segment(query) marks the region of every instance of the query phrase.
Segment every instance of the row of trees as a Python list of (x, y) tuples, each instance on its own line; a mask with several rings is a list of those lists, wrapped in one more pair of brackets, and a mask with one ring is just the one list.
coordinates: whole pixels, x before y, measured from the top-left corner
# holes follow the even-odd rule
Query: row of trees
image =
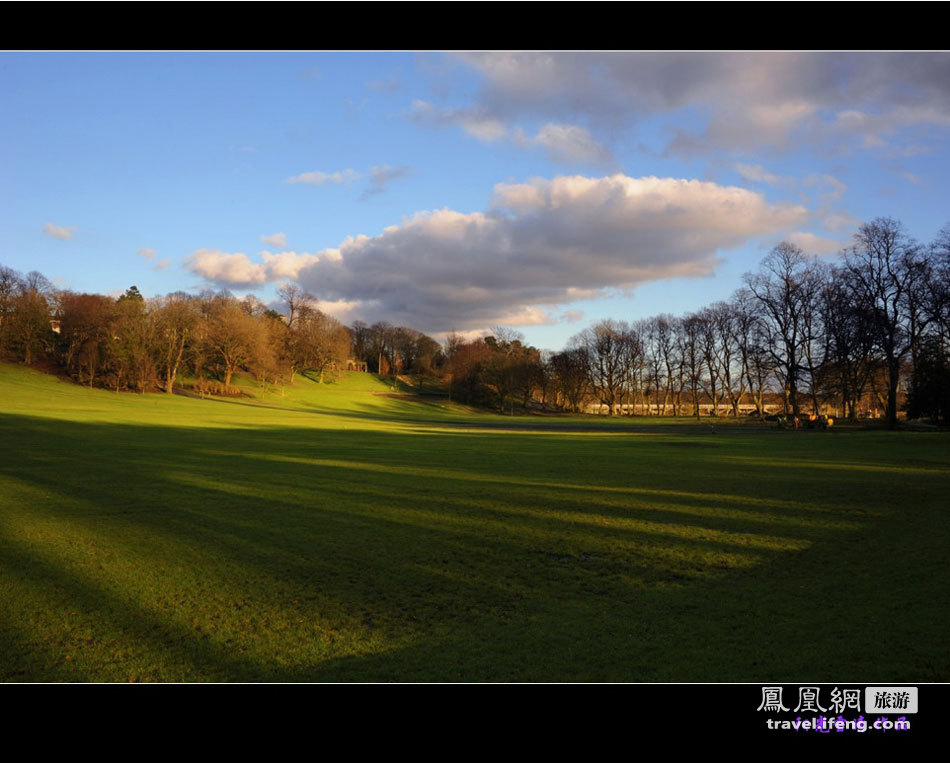
[(196, 389), (229, 393), (236, 372), (252, 373), (260, 383), (292, 383), (298, 373), (321, 378), (330, 370), (345, 369), (348, 361), (364, 361), (370, 371), (394, 375), (398, 373), (439, 374), (445, 358), (440, 344), (421, 332), (381, 322), (369, 327), (358, 321), (350, 328), (315, 308), (316, 298), (294, 285), (284, 285), (279, 291), (283, 312), (274, 311), (255, 297), (237, 298), (227, 292), (205, 292), (196, 296), (180, 292), (146, 301), (134, 285), (117, 299), (102, 295), (58, 290), (40, 273), (22, 274), (0, 265), (0, 353), (30, 364), (41, 358), (52, 360), (81, 383), (121, 390), (159, 389), (171, 392), (176, 380), (185, 373), (194, 378)]
[(631, 409), (648, 412), (699, 415), (701, 401), (715, 414), (751, 407), (763, 414), (766, 395), (780, 394), (785, 410), (794, 413), (831, 407), (855, 418), (860, 400), (869, 393), (880, 399), (890, 426), (896, 426), (899, 400), (905, 390), (909, 415), (947, 419), (948, 407), (948, 341), (950, 337), (950, 225), (926, 246), (913, 240), (898, 221), (882, 217), (862, 226), (838, 262), (826, 262), (787, 242), (776, 246), (731, 298), (681, 317), (659, 315), (632, 323), (604, 320), (573, 337), (565, 350), (540, 358), (532, 373), (540, 399), (574, 412), (587, 402), (599, 403), (611, 414)]

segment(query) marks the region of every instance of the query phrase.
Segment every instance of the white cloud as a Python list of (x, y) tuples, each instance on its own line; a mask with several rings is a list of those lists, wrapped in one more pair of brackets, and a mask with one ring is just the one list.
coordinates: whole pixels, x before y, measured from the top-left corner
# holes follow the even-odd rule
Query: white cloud
[(320, 186), (330, 184), (338, 184), (351, 182), (359, 177), (358, 173), (351, 169), (329, 173), (318, 171), (305, 172), (293, 177), (288, 178), (285, 182), (292, 184), (307, 184)]
[(316, 308), (323, 312), (328, 313), (337, 317), (341, 315), (350, 315), (360, 308), (363, 303), (359, 301), (336, 300), (332, 301), (324, 300), (317, 300), (314, 304)]
[(493, 325), (504, 326), (527, 326), (550, 325), (557, 323), (557, 319), (542, 309), (532, 306), (525, 305), (513, 307), (506, 313), (502, 314), (499, 318)]
[(264, 251), (260, 253), (264, 263), (267, 281), (271, 281), (283, 279), (296, 279), (301, 269), (320, 260), (321, 254), (297, 253), (291, 250), (278, 253)]
[(169, 259), (163, 259), (159, 261), (154, 265), (154, 270), (158, 271), (163, 270), (170, 266), (172, 261)]
[(287, 245), (287, 238), (285, 233), (280, 232), (270, 235), (261, 236), (260, 239), (263, 243), (278, 248), (285, 248)]
[(73, 238), (73, 232), (78, 228), (74, 226), (60, 226), (50, 222), (46, 222), (43, 226), (43, 233), (48, 236), (61, 240), (67, 240)]
[(329, 249), (316, 254), (287, 251), (275, 253), (266, 250), (259, 253), (263, 263), (254, 263), (245, 253), (227, 253), (217, 250), (199, 249), (186, 258), (185, 267), (209, 281), (225, 286), (236, 288), (246, 288), (270, 282), (297, 278), (301, 270), (322, 260), (333, 261), (339, 258), (339, 250)]
[(219, 250), (199, 249), (187, 257), (185, 261), (185, 267), (210, 281), (236, 287), (246, 287), (262, 284), (268, 280), (263, 265), (252, 263), (245, 253), (226, 253)]
[(141, 248), (137, 250), (137, 254), (150, 261), (156, 257), (157, 251), (153, 249), (149, 248)]

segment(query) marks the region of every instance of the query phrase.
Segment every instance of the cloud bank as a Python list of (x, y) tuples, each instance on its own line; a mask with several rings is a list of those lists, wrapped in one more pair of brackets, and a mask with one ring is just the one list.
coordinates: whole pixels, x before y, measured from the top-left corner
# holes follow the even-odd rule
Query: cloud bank
[(673, 115), (693, 110), (701, 125), (695, 128), (684, 123), (670, 132), (665, 151), (677, 155), (697, 155), (725, 149), (742, 152), (761, 147), (784, 149), (803, 143), (852, 148), (881, 149), (906, 128), (950, 127), (950, 55), (944, 52), (840, 53), (792, 52), (722, 52), (513, 53), (457, 53), (456, 60), (482, 76), (481, 90), (469, 105), (447, 110), (430, 104), (414, 105), (414, 116), (421, 121), (457, 122), (474, 135), (490, 126), (489, 134), (502, 136), (513, 121), (525, 119), (556, 120), (608, 129), (640, 122), (657, 115)]
[(754, 191), (695, 180), (617, 175), (602, 177), (568, 176), (497, 185), (488, 211), (464, 213), (448, 209), (422, 212), (376, 235), (349, 237), (336, 249), (314, 254), (261, 252), (262, 262), (254, 263), (244, 254), (198, 249), (185, 263), (192, 271), (218, 284), (244, 288), (286, 278), (294, 279), (324, 301), (359, 305), (365, 320), (383, 319), (435, 333), (454, 328), (462, 330), (499, 324), (522, 325), (557, 322), (557, 306), (660, 279), (710, 276), (722, 252), (742, 245), (752, 238), (791, 231), (805, 223), (809, 214), (801, 205), (773, 204)]

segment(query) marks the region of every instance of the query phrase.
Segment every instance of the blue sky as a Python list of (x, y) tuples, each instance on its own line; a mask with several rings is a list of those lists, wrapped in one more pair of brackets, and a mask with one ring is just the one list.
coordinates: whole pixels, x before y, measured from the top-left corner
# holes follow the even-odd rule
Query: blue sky
[(861, 222), (885, 215), (900, 219), (917, 239), (928, 241), (950, 220), (948, 159), (950, 123), (950, 53), (273, 53), (1, 53), (0, 66), (0, 263), (22, 271), (39, 270), (65, 289), (113, 293), (136, 284), (146, 296), (213, 287), (272, 300), (279, 284), (294, 280), (317, 296), (322, 307), (345, 322), (386, 320), (436, 334), (511, 325), (539, 346), (558, 350), (570, 336), (602, 317), (631, 320), (663, 312), (682, 313), (729, 296), (774, 244), (786, 238), (823, 257), (834, 258)]

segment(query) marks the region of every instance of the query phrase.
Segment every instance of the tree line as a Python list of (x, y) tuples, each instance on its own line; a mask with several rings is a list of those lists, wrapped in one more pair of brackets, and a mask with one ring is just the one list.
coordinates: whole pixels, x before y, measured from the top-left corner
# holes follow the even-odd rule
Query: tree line
[(534, 407), (576, 412), (593, 405), (610, 415), (629, 412), (700, 416), (701, 405), (715, 415), (765, 414), (767, 397), (780, 399), (783, 409), (794, 414), (830, 407), (853, 419), (868, 394), (879, 400), (890, 426), (895, 426), (902, 402), (908, 416), (947, 421), (950, 399), (950, 224), (929, 245), (916, 242), (898, 221), (881, 217), (861, 226), (837, 262), (819, 258), (786, 241), (775, 246), (730, 298), (682, 316), (663, 314), (631, 322), (603, 320), (573, 336), (559, 353), (528, 346), (521, 334), (505, 327), (471, 341), (451, 333), (444, 346), (420, 331), (379, 322), (370, 326), (358, 321), (347, 327), (314, 307), (317, 299), (292, 284), (278, 290), (284, 314), (253, 297), (237, 298), (225, 290), (194, 295), (178, 292), (147, 300), (133, 286), (118, 298), (56, 289), (40, 272), (20, 273), (0, 265), (0, 353), (24, 361), (51, 360), (82, 384), (142, 392), (153, 389), (169, 392), (184, 374), (203, 392), (230, 394), (235, 373), (252, 374), (262, 385), (292, 383), (298, 373), (320, 379), (352, 362), (381, 375), (414, 374), (444, 378), (454, 400), (510, 411)]
[(869, 395), (877, 399), (891, 428), (897, 425), (899, 403), (905, 402), (907, 416), (946, 421), (950, 407), (950, 224), (929, 245), (914, 241), (899, 221), (882, 217), (862, 225), (836, 263), (821, 259), (786, 241), (773, 248), (755, 272), (748, 273), (732, 297), (682, 316), (663, 314), (632, 322), (603, 320), (572, 337), (563, 351), (549, 354), (523, 344), (523, 337), (505, 332), (466, 343), (452, 337), (446, 351), (454, 396), (471, 403), (493, 402), (499, 409), (534, 400), (546, 407), (577, 412), (593, 404), (610, 415), (627, 412), (700, 416), (701, 404), (714, 415), (765, 414), (766, 398), (778, 396), (784, 410), (795, 415), (831, 408), (850, 418), (858, 417), (860, 401)]
[(56, 289), (46, 277), (35, 271), (24, 275), (0, 264), (0, 354), (30, 364), (41, 360), (53, 363), (82, 384), (122, 391), (172, 391), (177, 381), (187, 375), (196, 391), (226, 395), (238, 392), (231, 381), (238, 372), (252, 375), (261, 385), (291, 384), (299, 373), (321, 381), (326, 374), (341, 371), (354, 361), (363, 361), (371, 371), (383, 373), (437, 373), (443, 360), (442, 348), (434, 339), (414, 330), (382, 323), (367, 326), (358, 321), (350, 328), (315, 307), (316, 298), (294, 285), (284, 285), (278, 292), (284, 312), (277, 312), (252, 295), (239, 299), (226, 290), (191, 295), (181, 291), (146, 300), (134, 285), (118, 297)]

